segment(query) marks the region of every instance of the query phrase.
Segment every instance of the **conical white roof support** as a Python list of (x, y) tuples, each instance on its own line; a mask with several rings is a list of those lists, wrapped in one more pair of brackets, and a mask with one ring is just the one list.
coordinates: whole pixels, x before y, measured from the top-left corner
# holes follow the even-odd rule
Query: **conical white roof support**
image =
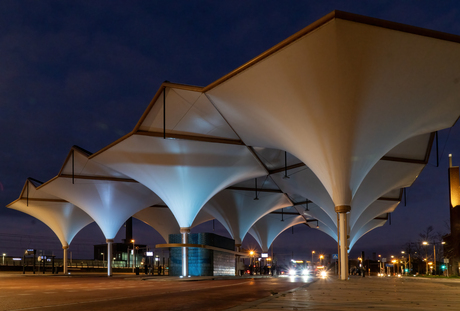
[(214, 196), (203, 208), (207, 212), (218, 220), (228, 231), (235, 241), (235, 244), (240, 244), (251, 227), (258, 219), (271, 212), (285, 207), (292, 206), (292, 203), (285, 194), (281, 193), (259, 192), (257, 196), (257, 200), (255, 200), (255, 193), (251, 191), (223, 190)]
[[(394, 189), (409, 187), (415, 180), (425, 166), (425, 164), (409, 163), (390, 161), (385, 161), (381, 160), (371, 170), (364, 180), (353, 199), (352, 205), (352, 209), (350, 213), (350, 227), (352, 228), (360, 217), (375, 203), (378, 198), (383, 196), (388, 192)], [(383, 211), (377, 214), (383, 213)]]
[(460, 44), (435, 38), (348, 20), (336, 14), (334, 17), (314, 30), (294, 39), (267, 57), (261, 57), (245, 66), (235, 74), (231, 74), (206, 88), (206, 93), (213, 103), (226, 118), (243, 141), (248, 145), (286, 150), (308, 165), (323, 184), (336, 206), (351, 204), (354, 195), (367, 174), (382, 156), (407, 138), (452, 126), (460, 114), (460, 90), (459, 86), (460, 58)]
[(305, 219), (301, 216), (290, 215), (288, 214), (284, 215), (284, 221), (281, 221), (281, 216), (278, 214), (267, 214), (260, 219), (250, 228), (249, 232), (259, 244), (263, 252), (268, 252), (271, 245), (278, 235), (287, 229), (293, 226), (298, 224), (305, 223)]
[(272, 178), (284, 193), (295, 194), (312, 201), (325, 212), (330, 219), (336, 224), (336, 214), (334, 210), (334, 204), (324, 186), (311, 169), (304, 165), (303, 167), (297, 168), (290, 171), (289, 179), (283, 179), (283, 173), (279, 173), (271, 175)]
[[(365, 225), (354, 232), (352, 237), (350, 237), (349, 248), (349, 250), (351, 250), (357, 241), (363, 236), (367, 233), (377, 228), (382, 226), (386, 223), (387, 219), (374, 219), (366, 223), (366, 225)], [(386, 218), (386, 215), (382, 215), (382, 217), (385, 216)]]
[(27, 180), (19, 198), (6, 207), (20, 211), (33, 217), (43, 222), (54, 232), (60, 241), (63, 247), (68, 247), (77, 233), (84, 227), (93, 222), (93, 219), (86, 213), (75, 205), (37, 189), (33, 183)]
[(120, 173), (114, 172), (117, 177), (107, 176), (101, 176), (101, 173), (107, 174), (114, 171), (88, 159), (86, 155), (81, 150), (73, 148), (59, 175), (41, 186), (38, 189), (61, 198), (78, 206), (94, 219), (102, 231), (107, 240), (113, 239), (125, 221), (135, 213), (149, 206), (162, 202), (154, 193), (144, 186), (135, 181), (120, 177)]
[[(321, 224), (319, 229), (325, 232), (333, 238), (333, 239), (337, 240), (337, 227), (336, 222), (331, 219), (328, 214), (325, 213), (323, 209), (322, 209), (317, 205), (313, 203), (308, 203), (308, 210), (306, 210), (306, 204), (296, 205), (295, 208), (299, 214), (303, 216), (306, 220), (317, 219)], [(325, 229), (329, 228), (330, 230)], [(330, 234), (332, 231), (332, 235)]]
[(354, 238), (356, 234), (361, 228), (366, 226), (368, 222), (372, 221), (380, 215), (385, 214), (391, 213), (395, 210), (399, 203), (399, 201), (377, 200), (370, 205), (360, 216), (353, 224), (354, 225), (350, 224), (350, 238)]
[(127, 175), (145, 185), (157, 194), (171, 210), (178, 222), (180, 227), (189, 228), (203, 205), (218, 192), (240, 181), (266, 175), (266, 171), (259, 163), (246, 146), (179, 139), (166, 139), (141, 135), (132, 135), (119, 142), (115, 145), (96, 155), (93, 159)]

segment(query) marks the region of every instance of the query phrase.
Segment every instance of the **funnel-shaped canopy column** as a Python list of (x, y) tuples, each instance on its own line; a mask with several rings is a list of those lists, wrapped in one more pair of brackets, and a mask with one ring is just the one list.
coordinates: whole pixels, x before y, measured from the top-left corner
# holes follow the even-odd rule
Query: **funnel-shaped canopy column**
[(7, 207), (13, 209), (23, 212), (45, 223), (57, 236), (63, 246), (68, 246), (79, 231), (94, 220), (89, 215), (73, 204), (40, 190), (37, 190), (34, 184), (27, 180), (19, 199), (9, 204)]
[(93, 161), (88, 159), (88, 155), (79, 149), (72, 149), (72, 150), (58, 176), (39, 187), (40, 190), (61, 198), (78, 206), (94, 219), (102, 231), (106, 239), (113, 239), (125, 221), (135, 213), (147, 207), (161, 202), (161, 200), (150, 190), (141, 184), (122, 175)]
[(335, 17), (313, 31), (294, 36), (268, 57), (263, 56), (238, 70), (238, 74), (232, 75), (213, 84), (205, 93), (226, 118), (243, 141), (248, 145), (286, 150), (310, 167), (325, 187), (335, 206), (350, 205), (354, 194), (367, 174), (382, 156), (407, 138), (452, 126), (460, 114), (460, 90), (458, 86), (460, 67), (460, 44), (440, 39), (348, 20), (346, 16), (337, 13)]
[(207, 203), (203, 209), (218, 220), (228, 231), (235, 241), (235, 245), (240, 245), (246, 234), (253, 224), (259, 219), (272, 211), (285, 207), (292, 206), (292, 203), (285, 194), (281, 193), (259, 192), (255, 200), (255, 194), (251, 191), (240, 191), (227, 189), (229, 190), (224, 190), (217, 194)]
[(132, 135), (94, 157), (97, 161), (127, 175), (145, 185), (157, 194), (171, 210), (181, 228), (190, 228), (196, 216), (204, 204), (217, 193), (227, 187), (243, 180), (264, 175), (266, 172), (246, 146), (231, 144), (175, 139), (168, 139), (139, 135)]
[(56, 234), (62, 245), (64, 252), (63, 258), (64, 266), (64, 273), (67, 273), (67, 250), (75, 235), (83, 228), (94, 221), (89, 215), (75, 205), (43, 191), (37, 189), (34, 183), (27, 179), (19, 198), (6, 207), (17, 210), (27, 214), (43, 222)]
[(365, 224), (365, 225), (354, 232), (352, 234), (350, 237), (349, 247), (350, 251), (352, 248), (359, 239), (367, 233), (377, 228), (382, 226), (386, 223), (387, 219), (386, 220), (387, 214), (383, 214), (385, 215), (381, 215), (381, 217), (374, 219), (373, 219)]
[(289, 171), (289, 178), (284, 178), (283, 173), (279, 173), (271, 175), (272, 178), (283, 192), (291, 194), (291, 193), (304, 198), (307, 198), (321, 208), (334, 223), (336, 223), (336, 215), (334, 209), (334, 204), (322, 183), (309, 167), (303, 166)]
[(267, 214), (261, 218), (250, 228), (249, 232), (259, 244), (263, 252), (268, 252), (269, 249), (272, 243), (276, 238), (280, 234), (287, 229), (298, 224), (305, 223), (305, 219), (300, 215), (291, 215), (287, 214), (283, 216), (283, 221), (281, 221), (281, 216), (278, 214)]
[(350, 224), (350, 237), (354, 236), (356, 231), (363, 227), (370, 221), (382, 214), (392, 213), (395, 210), (399, 203), (399, 201), (383, 200), (377, 200), (370, 205), (360, 216), (354, 223), (355, 224)]

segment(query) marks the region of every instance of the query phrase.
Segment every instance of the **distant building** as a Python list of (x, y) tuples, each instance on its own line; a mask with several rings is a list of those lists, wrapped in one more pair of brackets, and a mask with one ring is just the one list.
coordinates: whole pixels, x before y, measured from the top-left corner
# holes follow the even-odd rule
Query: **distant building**
[(443, 237), (444, 243), (445, 241), (444, 250), (445, 258), (449, 259), (448, 267), (449, 275), (460, 275), (460, 182), (459, 167), (452, 166), (452, 158), (449, 154), (449, 187), (450, 209), (450, 221), (451, 233)]

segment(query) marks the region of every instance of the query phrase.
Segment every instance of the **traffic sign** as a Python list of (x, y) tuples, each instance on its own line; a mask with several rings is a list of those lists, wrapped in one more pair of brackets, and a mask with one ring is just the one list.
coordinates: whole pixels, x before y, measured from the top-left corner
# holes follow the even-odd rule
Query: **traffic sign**
[(332, 254), (332, 259), (334, 260), (338, 260), (338, 254)]

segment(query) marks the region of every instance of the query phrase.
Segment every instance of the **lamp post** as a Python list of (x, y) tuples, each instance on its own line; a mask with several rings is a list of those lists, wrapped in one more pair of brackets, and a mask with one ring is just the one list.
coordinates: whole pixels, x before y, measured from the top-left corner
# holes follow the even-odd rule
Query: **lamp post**
[(133, 255), (132, 270), (133, 274), (135, 271), (135, 241), (133, 238), (131, 241), (133, 245), (133, 251), (132, 249)]
[(426, 247), (428, 244), (428, 242), (427, 241), (423, 241), (422, 244), (425, 245), (425, 253), (426, 269), (426, 273), (428, 276), (428, 264), (427, 251)]
[(3, 261), (2, 265), (6, 264), (5, 263), (5, 259), (6, 253), (3, 253), (3, 257), (2, 255), (3, 259)]
[(407, 271), (407, 260), (406, 260), (404, 255), (405, 253), (405, 251), (401, 251), (401, 253), (402, 255), (403, 253), (402, 258), (405, 260), (400, 262), (404, 263), (404, 272), (405, 276), (407, 274), (406, 269)]
[(251, 250), (250, 253), (250, 272), (252, 276), (255, 267), (254, 266), (254, 251)]
[(323, 261), (322, 263), (324, 256), (322, 255), (320, 255), (319, 259), (320, 257), (320, 264), (322, 267), (323, 263)]
[(106, 255), (102, 252), (101, 254), (103, 258), (103, 265), (104, 267), (105, 256)]
[(311, 259), (312, 263), (312, 267), (313, 265), (313, 256), (315, 253), (314, 249), (312, 252), (312, 261)]

